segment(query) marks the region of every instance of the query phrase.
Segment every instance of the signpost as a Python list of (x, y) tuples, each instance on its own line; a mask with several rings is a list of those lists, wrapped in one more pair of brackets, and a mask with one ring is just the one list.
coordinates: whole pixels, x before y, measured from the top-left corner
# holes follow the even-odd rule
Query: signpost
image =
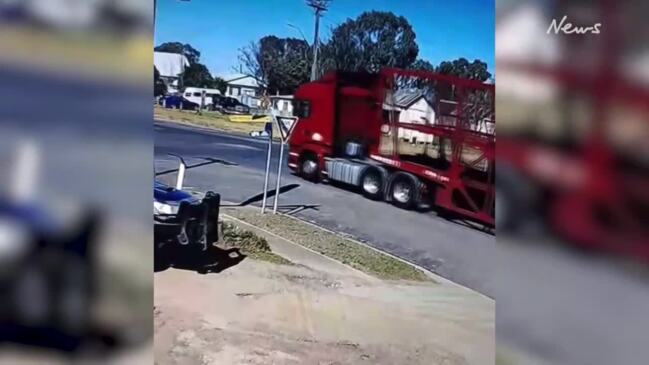
[(280, 117), (276, 116), (274, 118), (277, 122), (281, 137), (280, 150), (277, 178), (276, 187), (276, 193), (274, 199), (273, 214), (277, 214), (278, 204), (278, 199), (279, 195), (278, 190), (281, 185), (281, 179), (283, 160), (284, 145), (290, 135), (290, 133), (295, 123), (295, 118)]
[(201, 115), (205, 107), (206, 90), (202, 90), (201, 95), (201, 103), (198, 114)]
[(251, 132), (250, 135), (254, 137), (268, 136), (268, 145), (265, 174), (261, 214), (265, 214), (267, 204), (268, 190), (270, 174), (270, 170), (272, 151), (273, 127), (273, 123), (277, 123), (277, 126), (280, 133), (280, 149), (277, 176), (273, 208), (273, 214), (277, 214), (278, 204), (279, 190), (281, 186), (281, 179), (284, 150), (284, 146), (290, 135), (295, 124), (296, 118), (277, 116), (276, 110), (272, 109), (270, 98), (265, 94), (261, 101), (260, 107), (268, 112), (271, 118), (270, 122), (266, 123), (264, 131), (256, 132)]
[(277, 214), (278, 204), (279, 190), (281, 182), (282, 165), (284, 164), (282, 162), (283, 160), (284, 142), (283, 140), (280, 144), (280, 151), (278, 167), (277, 179), (275, 191), (273, 210), (273, 214)]
[(268, 190), (269, 179), (270, 169), (271, 156), (272, 152), (272, 122), (268, 122), (265, 127), (265, 131), (268, 136), (268, 146), (266, 166), (265, 175), (264, 187), (263, 192), (263, 199), (261, 211), (262, 216), (265, 212)]

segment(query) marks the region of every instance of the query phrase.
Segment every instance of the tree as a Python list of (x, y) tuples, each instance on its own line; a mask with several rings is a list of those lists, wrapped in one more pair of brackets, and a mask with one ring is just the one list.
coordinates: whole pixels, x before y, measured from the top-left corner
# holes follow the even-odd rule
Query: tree
[[(197, 50), (189, 44), (184, 44), (180, 42), (167, 42), (155, 47), (155, 51), (181, 54), (185, 56), (189, 62), (190, 66), (185, 69), (183, 76), (182, 85), (187, 86), (206, 88), (213, 88), (216, 82), (206, 66), (200, 62), (201, 52)], [(222, 87), (224, 85), (218, 84)], [(225, 88), (221, 91), (224, 92)]]
[(212, 89), (213, 88), (219, 90), (223, 95), (226, 91), (228, 85), (226, 81), (223, 79), (219, 77), (213, 77)]
[(309, 81), (311, 58), (309, 44), (303, 40), (292, 38), (280, 38), (273, 36), (265, 36), (257, 42), (253, 42), (247, 47), (240, 50), (239, 59), (250, 75), (265, 83), (269, 93), (293, 93), (299, 85)]
[(434, 72), (436, 67), (432, 65), (429, 61), (422, 59), (418, 59), (411, 65), (410, 65), (409, 69), (413, 70), (417, 70)]
[(261, 53), (261, 47), (260, 45), (261, 41), (258, 42), (252, 42), (246, 47), (239, 49), (239, 54), (238, 58), (243, 67), (247, 70), (248, 75), (253, 77), (258, 80), (267, 81), (267, 72), (265, 69), (265, 64), (264, 59)]
[(156, 67), (154, 65), (154, 97), (156, 97), (164, 95), (167, 93), (167, 87), (163, 80), (160, 78), (160, 74)]
[(199, 62), (200, 60), (201, 53), (190, 45), (177, 42), (167, 42), (155, 47), (155, 51), (159, 52), (163, 52), (181, 54), (185, 55), (191, 65)]
[(476, 59), (472, 62), (470, 62), (464, 58), (459, 58), (453, 61), (443, 61), (436, 69), (437, 73), (455, 76), (467, 79), (477, 80), (483, 82), (487, 80), (491, 77), (491, 73), (488, 72), (488, 68), (486, 63), (480, 60)]
[(350, 19), (333, 29), (331, 38), (323, 48), (323, 68), (328, 69), (335, 69), (349, 71), (360, 71), (377, 72), (382, 67), (408, 68), (416, 60), (419, 50), (416, 40), (416, 35), (407, 19), (402, 16), (397, 16), (390, 12), (371, 11), (362, 14), (354, 20)]
[(214, 81), (212, 76), (206, 66), (200, 63), (194, 63), (189, 66), (185, 71), (183, 79), (183, 84), (186, 86), (198, 87), (203, 88), (212, 88)]

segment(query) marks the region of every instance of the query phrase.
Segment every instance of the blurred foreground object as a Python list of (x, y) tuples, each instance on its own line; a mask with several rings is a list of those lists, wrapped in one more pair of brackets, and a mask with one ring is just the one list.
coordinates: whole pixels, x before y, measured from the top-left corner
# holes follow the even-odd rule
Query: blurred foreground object
[(1, 363), (66, 363), (74, 356), (85, 355), (84, 363), (100, 360), (113, 364), (152, 364), (152, 268), (153, 264), (151, 219), (152, 143), (151, 127), (152, 3), (148, 1), (9, 1), (0, 1), (0, 123), (0, 204), (2, 208), (2, 282), (3, 290)]
[(88, 342), (105, 340), (111, 342), (110, 336), (99, 335), (92, 327), (90, 312), (94, 298), (96, 279), (96, 232), (98, 220), (96, 213), (87, 212), (84, 219), (69, 232), (61, 226), (55, 217), (49, 215), (33, 198), (35, 174), (38, 167), (36, 162), (38, 151), (32, 142), (25, 142), (21, 147), (15, 168), (16, 174), (14, 185), (9, 194), (0, 197), (0, 286), (4, 295), (0, 311), (0, 343), (6, 341), (53, 348), (68, 351), (77, 350)]
[[(649, 318), (646, 314), (649, 298), (646, 276), (649, 257), (649, 149), (649, 84), (648, 1), (506, 1), (498, 1), (496, 36), (498, 129), (496, 187), (497, 191), (496, 220), (500, 265), (498, 278), (497, 341), (503, 364), (644, 364), (649, 354), (646, 342)], [(562, 21), (563, 25), (556, 31), (551, 25)], [(516, 360), (507, 351), (522, 355)], [(600, 23), (599, 33), (591, 31)]]
[[(542, 7), (528, 3), (503, 12), (498, 21), (498, 101), (499, 117), (504, 120), (498, 130), (498, 227), (503, 232), (520, 230), (529, 220), (541, 220), (557, 235), (573, 244), (610, 253), (629, 255), (645, 261), (649, 260), (649, 228), (646, 224), (649, 213), (649, 81), (641, 71), (647, 68), (638, 67), (638, 62), (649, 53), (647, 42), (629, 38), (636, 34), (646, 34), (646, 29), (632, 29), (633, 24), (646, 28), (645, 21), (636, 18), (629, 3), (610, 1), (584, 2), (555, 1), (546, 15)], [(601, 34), (555, 34), (548, 27), (553, 19), (561, 19), (565, 16), (576, 25), (602, 24)]]
[(16, 65), (64, 72), (72, 77), (99, 77), (129, 81), (143, 82), (150, 77), (152, 40), (151, 39), (153, 5), (151, 1), (141, 0), (132, 1), (124, 0), (30, 0), (23, 1), (0, 0), (0, 61)]

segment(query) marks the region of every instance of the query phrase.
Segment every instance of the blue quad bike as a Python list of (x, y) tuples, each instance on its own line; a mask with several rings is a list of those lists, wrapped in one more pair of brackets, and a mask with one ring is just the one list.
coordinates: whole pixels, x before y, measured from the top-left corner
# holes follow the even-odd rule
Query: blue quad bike
[(100, 327), (92, 318), (92, 310), (97, 292), (97, 235), (100, 219), (98, 212), (88, 210), (83, 219), (72, 227), (65, 226), (38, 202), (23, 202), (0, 195), (0, 290), (2, 297), (0, 304), (0, 344), (11, 343), (47, 348), (71, 353), (88, 348), (108, 351), (125, 345), (118, 331)]
[[(236, 248), (225, 249), (215, 246), (219, 239), (219, 212), (221, 205), (221, 199), (219, 194), (209, 191), (201, 198), (181, 188), (187, 166), (182, 157), (175, 155), (180, 161), (180, 168), (159, 173), (155, 176), (178, 172), (178, 177), (175, 188), (158, 180), (154, 180), (154, 200), (153, 204), (154, 212), (154, 272), (163, 271), (171, 267), (195, 271), (202, 274), (217, 273), (237, 264), (247, 257)], [(215, 163), (226, 165), (237, 165), (226, 161), (215, 159), (207, 159), (206, 163), (190, 166), (189, 168)]]
[[(216, 245), (219, 241), (219, 213), (221, 207), (242, 207), (262, 201), (265, 197), (269, 198), (277, 194), (274, 189), (253, 196), (240, 203), (223, 205), (219, 194), (209, 191), (201, 198), (188, 191), (182, 189), (185, 172), (188, 169), (213, 164), (234, 166), (238, 164), (214, 158), (201, 158), (205, 161), (188, 167), (182, 156), (170, 154), (179, 160), (179, 168), (155, 173), (156, 177), (169, 174), (176, 173), (177, 177), (176, 183), (173, 187), (158, 180), (154, 180), (154, 250), (155, 258), (154, 271), (163, 271), (171, 267), (178, 269), (192, 270), (202, 274), (213, 273), (218, 273), (241, 262), (247, 257), (237, 248), (224, 249)], [(279, 187), (278, 193), (282, 194), (299, 187), (298, 183)]]

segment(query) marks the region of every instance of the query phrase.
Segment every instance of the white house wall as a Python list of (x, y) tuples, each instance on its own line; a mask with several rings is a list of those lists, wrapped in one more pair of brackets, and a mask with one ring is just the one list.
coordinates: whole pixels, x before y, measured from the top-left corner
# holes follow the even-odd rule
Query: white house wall
[[(430, 105), (424, 98), (421, 98), (407, 109), (402, 109), (399, 114), (399, 122), (406, 124), (426, 124), (427, 120), (429, 125), (435, 122), (435, 113), (433, 109)], [(422, 142), (433, 143), (433, 135), (423, 133), (418, 131), (405, 128), (399, 128), (398, 133), (398, 137), (411, 142), (412, 143), (417, 142), (424, 143)]]
[(399, 117), (399, 121), (403, 123), (426, 124), (426, 119), (430, 123), (434, 123), (435, 117), (435, 113), (433, 109), (430, 105), (424, 98), (420, 98), (419, 100), (406, 109), (401, 111)]

